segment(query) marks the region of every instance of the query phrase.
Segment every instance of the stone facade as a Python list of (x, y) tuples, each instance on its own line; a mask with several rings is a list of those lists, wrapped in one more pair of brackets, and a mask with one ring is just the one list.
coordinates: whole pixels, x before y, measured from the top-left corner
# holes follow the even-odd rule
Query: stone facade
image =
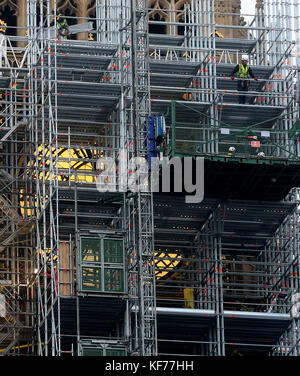
[[(240, 14), (241, 10), (241, 0), (215, 0), (215, 11), (220, 13), (224, 12), (225, 13)], [(243, 18), (239, 16), (231, 15), (227, 14), (221, 15), (216, 14), (216, 29), (218, 24), (225, 25), (230, 25), (237, 26), (241, 25), (243, 26), (246, 24)], [(245, 37), (246, 35), (242, 30), (238, 29), (220, 29), (221, 33), (228, 38), (234, 38)]]
[[(60, 12), (69, 16), (75, 16), (83, 18), (78, 19), (78, 23), (83, 23), (87, 21), (91, 17), (95, 17), (95, 10), (96, 0), (57, 0), (57, 12)], [(11, 12), (11, 16), (16, 16), (16, 26), (24, 29), (17, 29), (16, 35), (25, 35), (26, 19), (27, 15), (26, 8), (26, 0), (0, 0), (0, 18), (4, 19), (9, 25), (9, 19), (5, 20), (3, 16), (3, 11), (8, 7)], [(88, 35), (86, 33), (82, 33), (82, 35), (78, 34), (78, 38), (88, 38)], [(54, 0), (50, 0), (52, 4), (49, 8), (54, 9)]]
[[(150, 13), (150, 18), (175, 22), (179, 22), (183, 20), (184, 16), (182, 11), (185, 5), (189, 3), (192, 0), (149, 0), (149, 8), (153, 9)], [(83, 17), (77, 21), (79, 22), (86, 22), (91, 17), (95, 16), (95, 6), (96, 0), (57, 0), (57, 11), (70, 16), (74, 16)], [(26, 26), (26, 0), (0, 0), (0, 18), (3, 18), (9, 24), (9, 20), (3, 17), (3, 9), (9, 9), (11, 15), (16, 17), (16, 26), (21, 28)], [(235, 13), (239, 14), (241, 9), (241, 0), (215, 0), (215, 11), (218, 12)], [(243, 18), (239, 16), (225, 15), (216, 15), (216, 24), (235, 25), (245, 25)], [(224, 29), (220, 29), (220, 31), (224, 37), (243, 37), (244, 33), (240, 30)], [(17, 29), (17, 35), (25, 35), (25, 29)], [(88, 38), (87, 33), (78, 36), (79, 39)], [(261, 6), (262, 0), (257, 0), (257, 6)], [(176, 12), (165, 12), (164, 9), (173, 10)], [(169, 33), (170, 29), (166, 28), (165, 32)], [(51, 4), (51, 9), (54, 7)], [(55, 2), (52, 0), (52, 4)]]
[[(149, 0), (149, 8), (154, 9), (150, 13), (150, 18), (157, 20), (164, 20), (174, 22), (180, 22), (184, 17), (182, 10), (183, 10), (185, 4), (187, 4), (192, 0)], [(241, 8), (241, 0), (215, 0), (215, 12), (233, 13), (240, 14)], [(216, 14), (216, 27), (218, 24), (227, 25), (245, 25), (243, 18), (238, 15), (234, 16), (226, 14), (222, 15)], [(223, 28), (218, 31), (225, 37), (232, 38), (239, 38), (247, 36), (243, 31), (236, 29), (225, 29)], [(164, 12), (164, 9), (172, 10), (176, 12)], [(170, 30), (167, 29), (167, 34)]]

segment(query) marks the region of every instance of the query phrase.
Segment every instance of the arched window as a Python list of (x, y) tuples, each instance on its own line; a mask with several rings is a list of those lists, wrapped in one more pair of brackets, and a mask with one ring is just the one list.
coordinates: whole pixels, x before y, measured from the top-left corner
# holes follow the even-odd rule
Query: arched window
[(154, 10), (149, 11), (149, 33), (152, 34), (165, 34), (167, 33), (167, 29), (166, 24), (151, 24), (151, 20), (154, 21), (166, 22), (169, 18), (169, 14), (168, 12), (170, 5), (168, 1), (164, 0), (155, 0), (153, 1), (149, 1), (149, 8)]
[(1, 2), (0, 4), (0, 17), (7, 25), (6, 31), (5, 33), (6, 35), (15, 36), (17, 35), (17, 31), (16, 29), (17, 23), (17, 19), (16, 8), (11, 6), (12, 5), (7, 5), (1, 6)]
[[(177, 34), (180, 35), (185, 35), (185, 27), (184, 25), (182, 26), (178, 26), (178, 29)], [(180, 23), (184, 24), (184, 20), (185, 19), (181, 18), (176, 22), (180, 22)]]
[[(152, 34), (166, 34), (166, 25), (160, 24), (151, 24), (150, 22), (149, 27), (149, 33)], [(165, 21), (165, 19), (161, 17), (162, 16), (158, 13), (154, 13), (149, 20), (158, 21)]]
[(176, 22), (182, 23), (183, 25), (184, 26), (178, 26), (177, 29), (177, 35), (186, 35), (188, 31), (189, 27), (184, 25), (185, 24), (190, 22), (189, 21), (188, 13), (186, 12), (189, 1), (187, 0), (178, 0), (175, 6), (176, 14)]

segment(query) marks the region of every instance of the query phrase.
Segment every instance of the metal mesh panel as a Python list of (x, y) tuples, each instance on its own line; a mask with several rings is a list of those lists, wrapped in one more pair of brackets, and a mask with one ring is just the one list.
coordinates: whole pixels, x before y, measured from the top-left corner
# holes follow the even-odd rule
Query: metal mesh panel
[(123, 265), (123, 242), (120, 240), (105, 239), (104, 242), (104, 262), (107, 263), (122, 263)]
[(103, 349), (97, 348), (83, 348), (82, 351), (82, 355), (85, 356), (103, 356)]
[(82, 267), (82, 290), (85, 291), (101, 291), (101, 270), (100, 268), (90, 267)]
[(106, 356), (126, 356), (126, 352), (125, 349), (107, 349), (106, 352)]
[(89, 262), (101, 262), (101, 241), (97, 239), (82, 238), (81, 243), (82, 261)]
[(126, 350), (124, 349), (111, 349), (93, 348), (83, 348), (82, 351), (82, 355), (85, 356), (126, 356)]
[[(203, 139), (202, 134), (203, 132), (200, 125), (179, 126), (176, 128), (176, 153), (189, 155), (193, 154), (198, 151), (199, 145), (202, 146)], [(198, 130), (196, 127), (198, 126)]]
[(104, 288), (106, 292), (124, 292), (124, 272), (122, 269), (112, 268), (105, 268), (104, 271)]

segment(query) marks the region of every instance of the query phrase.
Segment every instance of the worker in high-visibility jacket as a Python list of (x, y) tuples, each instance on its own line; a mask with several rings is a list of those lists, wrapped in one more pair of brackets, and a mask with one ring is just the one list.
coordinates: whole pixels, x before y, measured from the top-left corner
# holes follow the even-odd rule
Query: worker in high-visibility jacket
[(69, 34), (69, 28), (68, 24), (66, 20), (63, 16), (62, 14), (58, 14), (56, 18), (56, 22), (58, 33), (61, 36), (65, 39), (67, 39), (67, 37)]
[[(256, 82), (259, 79), (254, 75), (252, 70), (248, 65), (248, 58), (247, 56), (243, 56), (241, 62), (241, 64), (238, 64), (234, 69), (231, 74), (231, 79), (234, 80), (236, 74), (239, 79), (238, 82), (238, 91), (243, 92), (248, 92), (250, 84), (249, 77), (253, 78)], [(240, 95), (239, 98), (239, 104), (246, 104), (246, 99), (247, 101), (246, 95)]]

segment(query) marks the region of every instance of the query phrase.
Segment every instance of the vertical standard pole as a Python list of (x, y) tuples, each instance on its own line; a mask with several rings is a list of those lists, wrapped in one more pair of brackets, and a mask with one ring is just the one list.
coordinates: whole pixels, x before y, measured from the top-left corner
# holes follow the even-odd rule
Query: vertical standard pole
[(176, 102), (173, 100), (171, 104), (171, 129), (172, 133), (171, 134), (172, 144), (171, 157), (174, 157), (176, 153)]
[(76, 262), (77, 266), (76, 271), (77, 274), (76, 279), (76, 285), (75, 289), (76, 299), (76, 323), (77, 345), (77, 353), (80, 354), (80, 309), (79, 294), (78, 296), (79, 291), (79, 287), (81, 284), (81, 279), (78, 275), (82, 269), (81, 267), (78, 267), (78, 263), (81, 258), (81, 253), (79, 237), (78, 220), (78, 190), (77, 181), (75, 181), (74, 195), (75, 207), (75, 239), (76, 255), (77, 259)]
[[(151, 189), (146, 192), (138, 188), (134, 195), (134, 201), (135, 231), (138, 261), (136, 266), (138, 279), (138, 300), (139, 304), (138, 309), (138, 324), (139, 326), (138, 351), (140, 355), (157, 355), (157, 349), (156, 309), (155, 286), (154, 242), (153, 235), (154, 231), (153, 218), (153, 206)], [(150, 95), (148, 47), (148, 34), (147, 11), (148, 5), (147, 0), (131, 0), (131, 28), (132, 78), (133, 116), (134, 134), (134, 156), (139, 163), (142, 158), (147, 159), (148, 155), (147, 119), (150, 114)]]

